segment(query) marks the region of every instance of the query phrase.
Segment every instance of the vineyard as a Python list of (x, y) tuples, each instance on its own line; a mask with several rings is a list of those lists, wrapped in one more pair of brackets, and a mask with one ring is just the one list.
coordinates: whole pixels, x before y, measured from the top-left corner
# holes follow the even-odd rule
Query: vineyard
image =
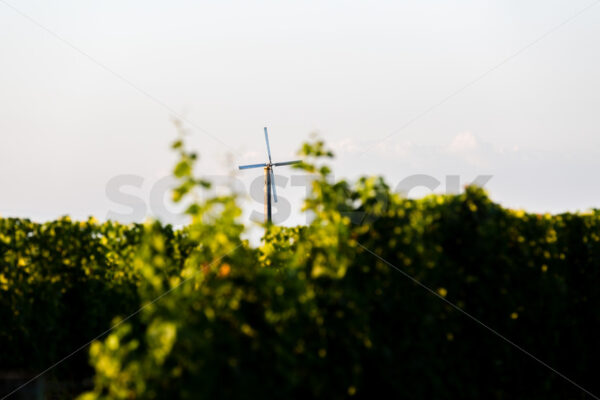
[[(31, 377), (97, 338), (44, 375), (47, 382), (82, 382), (81, 386), (48, 394), (48, 398), (111, 399), (287, 398), (372, 398), (379, 396), (402, 398), (583, 399), (586, 393), (502, 338), (498, 333), (593, 393), (600, 393), (595, 365), (600, 356), (600, 210), (584, 214), (539, 215), (506, 209), (493, 202), (483, 190), (472, 186), (459, 195), (434, 195), (416, 200), (395, 195), (381, 178), (365, 177), (354, 183), (331, 179), (327, 159), (333, 156), (322, 142), (306, 143), (300, 151), (305, 161), (298, 167), (315, 176), (312, 192), (303, 205), (316, 216), (309, 225), (293, 228), (266, 226), (262, 245), (256, 248), (241, 238), (244, 228), (235, 196), (214, 197), (198, 203), (193, 194), (211, 184), (193, 175), (195, 157), (179, 140), (173, 146), (181, 158), (173, 171), (180, 184), (174, 192), (174, 200), (186, 203), (191, 223), (181, 230), (155, 222), (131, 225), (62, 219), (45, 223), (9, 218), (0, 218), (0, 372), (16, 371)], [(3, 396), (16, 387), (2, 386)], [(453, 305), (485, 324), (478, 323)]]

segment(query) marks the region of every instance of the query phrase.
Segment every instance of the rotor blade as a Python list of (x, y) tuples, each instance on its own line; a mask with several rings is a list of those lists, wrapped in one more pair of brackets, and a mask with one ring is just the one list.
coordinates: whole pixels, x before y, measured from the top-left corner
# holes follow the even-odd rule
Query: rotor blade
[(301, 162), (301, 160), (296, 160), (294, 161), (290, 161), (275, 163), (272, 165), (277, 166), (282, 166), (296, 164)]
[(239, 166), (239, 168), (240, 170), (254, 168), (265, 167), (268, 165), (264, 163), (261, 164), (257, 164), (247, 165)]
[(271, 154), (269, 141), (268, 136), (267, 129), (265, 126), (264, 129), (265, 137), (267, 149), (269, 161), (270, 164), (272, 162), (271, 158)]
[(277, 201), (277, 197), (275, 185), (275, 181), (273, 169), (270, 169), (271, 179), (272, 191), (275, 204)]

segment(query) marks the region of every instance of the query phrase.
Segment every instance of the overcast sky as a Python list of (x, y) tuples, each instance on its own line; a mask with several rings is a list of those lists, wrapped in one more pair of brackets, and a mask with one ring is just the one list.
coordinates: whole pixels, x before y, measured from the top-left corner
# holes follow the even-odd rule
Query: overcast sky
[[(230, 176), (238, 164), (266, 161), (262, 128), (269, 126), (274, 160), (289, 160), (311, 132), (317, 132), (336, 150), (335, 176), (384, 175), (393, 187), (405, 185), (418, 173), (441, 183), (433, 191), (446, 192), (447, 176), (459, 176), (461, 186), (481, 175), (493, 176), (485, 186), (493, 199), (503, 205), (538, 212), (560, 212), (600, 207), (600, 187), (597, 176), (600, 165), (600, 7), (590, 0), (480, 1), (337, 1), (269, 2), (130, 1), (0, 0), (0, 215), (44, 220), (67, 214), (79, 219), (94, 215), (99, 219), (142, 220), (147, 213), (173, 219), (152, 197), (162, 196), (174, 158), (168, 147), (177, 134), (170, 119), (176, 114), (185, 119), (190, 130), (189, 145), (201, 154), (199, 174)], [(295, 172), (279, 168), (279, 196), (290, 204), (291, 215), (283, 224), (302, 222), (298, 212), (304, 188), (282, 184)], [(246, 219), (251, 211), (262, 211), (260, 187), (261, 169), (235, 173), (247, 192), (254, 179), (259, 198), (245, 200)], [(139, 199), (135, 213), (109, 192), (115, 188)], [(418, 187), (409, 194), (418, 197), (431, 191)]]

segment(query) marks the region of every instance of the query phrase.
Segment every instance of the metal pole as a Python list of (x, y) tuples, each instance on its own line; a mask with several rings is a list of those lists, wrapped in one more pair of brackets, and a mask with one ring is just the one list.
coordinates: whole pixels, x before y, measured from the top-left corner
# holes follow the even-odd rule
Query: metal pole
[(265, 207), (265, 221), (268, 225), (272, 222), (271, 203), (271, 177), (270, 172), (271, 166), (264, 167), (265, 181), (264, 197)]

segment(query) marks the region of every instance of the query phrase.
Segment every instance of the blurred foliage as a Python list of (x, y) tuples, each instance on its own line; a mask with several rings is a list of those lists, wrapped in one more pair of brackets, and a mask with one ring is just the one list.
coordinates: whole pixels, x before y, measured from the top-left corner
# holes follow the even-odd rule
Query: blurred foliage
[(416, 201), (395, 195), (381, 178), (363, 178), (354, 183), (332, 180), (325, 159), (334, 156), (321, 142), (306, 143), (300, 151), (305, 161), (298, 167), (317, 176), (303, 208), (316, 216), (308, 226), (289, 228), (267, 225), (261, 248), (253, 248), (239, 237), (244, 231), (235, 197), (222, 196), (199, 202), (194, 193), (210, 184), (193, 176), (195, 158), (179, 139), (173, 146), (181, 157), (174, 171), (181, 185), (173, 191), (175, 201), (187, 202), (191, 224), (179, 232), (157, 223), (130, 226), (61, 220), (41, 225), (18, 219), (0, 219), (0, 335), (2, 367), (45, 367), (108, 327), (112, 316), (125, 318), (142, 306), (141, 312), (120, 324), (118, 317), (111, 321), (118, 326), (106, 337), (91, 344), (89, 356), (95, 372), (93, 388), (79, 399), (248, 398), (333, 398), (389, 396), (404, 398), (558, 398), (585, 398), (580, 390), (414, 283), (366, 251), (364, 246), (593, 392), (600, 392), (594, 366), (600, 354), (600, 290), (600, 213), (543, 215), (507, 210), (490, 201), (484, 190), (471, 186), (461, 195), (432, 195)]

